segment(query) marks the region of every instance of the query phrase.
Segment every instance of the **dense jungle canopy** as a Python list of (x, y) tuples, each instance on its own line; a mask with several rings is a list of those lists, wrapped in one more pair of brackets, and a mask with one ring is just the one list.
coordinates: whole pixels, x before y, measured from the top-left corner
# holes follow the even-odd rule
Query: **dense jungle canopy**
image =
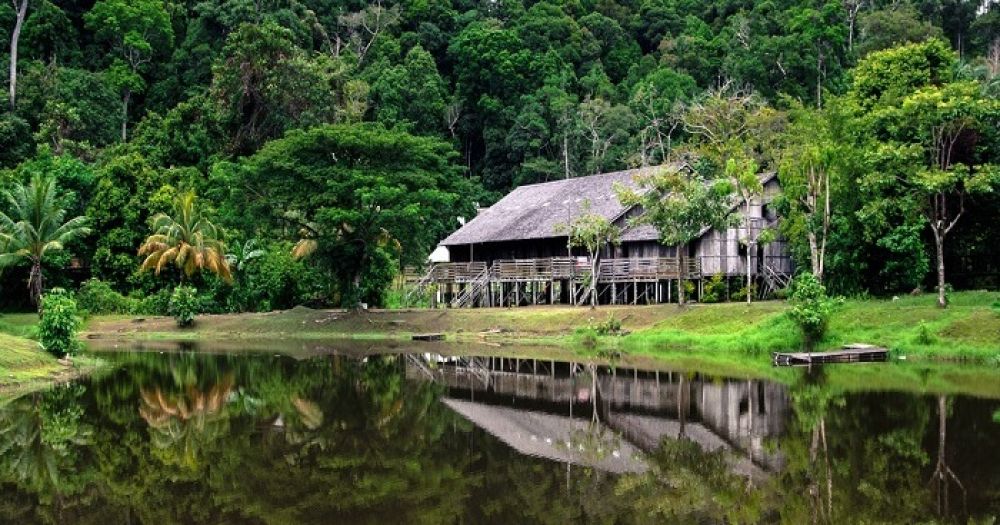
[[(142, 272), (138, 248), (151, 232), (151, 218), (193, 191), (196, 206), (218, 226), (236, 271), (233, 286), (204, 271), (195, 276), (207, 311), (263, 310), (307, 303), (385, 302), (386, 286), (400, 267), (421, 263), (437, 241), (471, 213), (518, 185), (686, 158), (708, 177), (719, 176), (727, 158), (750, 157), (764, 170), (777, 170), (790, 197), (782, 203), (786, 231), (800, 268), (810, 267), (810, 233), (817, 230), (815, 210), (808, 209), (809, 173), (829, 173), (826, 285), (837, 293), (892, 294), (934, 286), (935, 236), (944, 232), (950, 283), (957, 287), (997, 286), (1000, 130), (1000, 2), (953, 0), (565, 0), (521, 1), (413, 0), (364, 2), (348, 0), (17, 0), (0, 4), (0, 30), (8, 96), (0, 122), (0, 184), (6, 190), (40, 175), (56, 180), (65, 218), (85, 216), (89, 232), (38, 259), (47, 286), (75, 287), (88, 278), (90, 293), (118, 292), (156, 307), (181, 274)], [(32, 259), (27, 256), (0, 275), (3, 307), (25, 307)]]

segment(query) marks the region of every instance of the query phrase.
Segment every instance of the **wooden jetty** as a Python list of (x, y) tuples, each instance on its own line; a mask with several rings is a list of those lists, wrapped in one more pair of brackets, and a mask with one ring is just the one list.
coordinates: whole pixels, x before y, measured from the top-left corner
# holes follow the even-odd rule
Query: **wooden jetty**
[(829, 364), (875, 362), (883, 362), (888, 360), (888, 350), (884, 348), (861, 344), (852, 344), (843, 346), (840, 350), (825, 352), (773, 352), (773, 366), (807, 366), (815, 364)]
[(426, 333), (424, 334), (416, 334), (412, 335), (411, 339), (415, 341), (441, 341), (445, 339), (444, 333)]

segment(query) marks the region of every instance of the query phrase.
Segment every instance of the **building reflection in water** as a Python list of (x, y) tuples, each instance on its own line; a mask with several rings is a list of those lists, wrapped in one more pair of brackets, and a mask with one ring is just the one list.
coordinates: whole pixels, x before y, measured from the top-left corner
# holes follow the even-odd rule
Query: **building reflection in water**
[(643, 453), (655, 450), (664, 438), (688, 439), (709, 453), (722, 449), (731, 454), (733, 471), (750, 477), (782, 469), (784, 463), (780, 451), (765, 444), (783, 435), (791, 405), (787, 388), (777, 384), (753, 380), (715, 379), (697, 374), (590, 365), (582, 363), (484, 356), (406, 355), (406, 376), (412, 380), (434, 381), (446, 388), (442, 401), (457, 413), (522, 453), (616, 473), (646, 471)]

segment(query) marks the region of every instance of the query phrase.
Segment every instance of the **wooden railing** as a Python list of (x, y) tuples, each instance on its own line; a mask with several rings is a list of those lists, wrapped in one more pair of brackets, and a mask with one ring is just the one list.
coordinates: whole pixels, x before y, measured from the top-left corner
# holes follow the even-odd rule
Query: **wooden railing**
[(484, 272), (487, 266), (485, 262), (467, 262), (463, 263), (435, 263), (431, 276), (432, 281), (437, 282), (469, 282), (474, 280)]
[[(625, 258), (604, 260), (599, 263), (599, 282), (613, 282), (654, 281), (678, 278), (680, 265), (678, 258), (672, 257), (651, 257), (649, 258)], [(689, 258), (684, 261), (685, 277), (695, 277), (700, 276), (700, 263), (697, 258)]]
[(546, 281), (566, 279), (579, 279), (590, 273), (589, 262), (585, 259), (579, 259), (567, 257), (555, 258), (501, 260), (495, 261), (492, 268), (492, 279), (496, 281), (507, 282), (540, 281)]
[[(491, 282), (537, 282), (569, 279), (583, 282), (591, 274), (590, 261), (585, 258), (550, 258), (501, 260), (495, 261), (488, 271), (484, 262), (459, 263), (437, 263), (430, 273), (433, 282), (446, 283), (468, 283), (483, 279), (486, 274)], [(642, 281), (646, 282), (679, 278), (679, 259), (671, 257), (650, 257), (648, 258), (626, 258), (602, 260), (599, 264), (598, 282), (623, 282)], [(700, 261), (695, 257), (684, 260), (685, 277), (699, 277), (701, 273)]]

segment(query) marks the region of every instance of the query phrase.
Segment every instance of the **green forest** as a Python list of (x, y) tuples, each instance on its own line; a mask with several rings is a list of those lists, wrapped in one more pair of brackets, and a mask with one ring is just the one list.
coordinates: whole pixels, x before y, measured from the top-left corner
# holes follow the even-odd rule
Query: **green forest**
[(955, 0), (563, 0), (480, 2), (461, 0), (97, 0), (13, 0), (0, 4), (6, 98), (0, 124), (0, 309), (33, 310), (44, 290), (66, 288), (93, 313), (164, 313), (181, 282), (200, 312), (267, 311), (291, 306), (391, 305), (390, 284), (404, 266), (420, 266), (438, 241), (468, 217), (518, 185), (675, 161), (687, 162), (705, 179), (727, 177), (727, 166), (737, 164), (777, 172), (785, 192), (778, 209), (798, 267), (818, 277), (832, 294), (885, 296), (935, 290), (940, 280), (957, 289), (997, 288), (1000, 270), (1000, 2)]

